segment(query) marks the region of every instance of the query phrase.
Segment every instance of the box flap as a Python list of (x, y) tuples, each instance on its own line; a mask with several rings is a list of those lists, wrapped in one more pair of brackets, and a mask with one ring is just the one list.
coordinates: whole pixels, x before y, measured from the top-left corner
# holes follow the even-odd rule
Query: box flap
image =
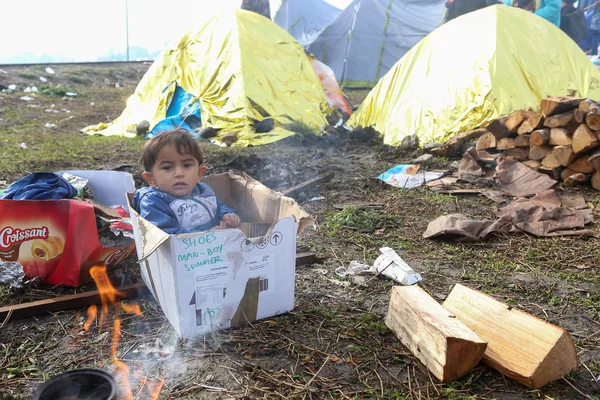
[[(127, 199), (129, 206), (135, 230), (136, 226), (139, 230), (141, 242), (141, 253), (138, 248), (138, 255), (139, 261), (143, 261), (149, 256), (163, 243), (169, 239), (170, 235), (165, 232), (140, 216), (130, 204), (131, 200), (133, 197), (133, 193), (127, 193)], [(138, 240), (138, 235), (136, 235), (136, 243)]]

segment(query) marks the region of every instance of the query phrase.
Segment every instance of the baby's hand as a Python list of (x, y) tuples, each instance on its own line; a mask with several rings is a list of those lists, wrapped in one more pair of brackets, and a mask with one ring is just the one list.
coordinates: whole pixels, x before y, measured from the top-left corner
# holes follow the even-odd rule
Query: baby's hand
[(239, 217), (235, 214), (230, 213), (223, 215), (223, 216), (221, 221), (225, 223), (229, 228), (237, 228), (239, 227), (241, 222)]

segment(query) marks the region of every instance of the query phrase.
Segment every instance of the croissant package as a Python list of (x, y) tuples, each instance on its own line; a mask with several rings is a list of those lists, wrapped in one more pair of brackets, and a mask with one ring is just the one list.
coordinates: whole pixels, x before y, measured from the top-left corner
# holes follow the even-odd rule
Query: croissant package
[[(41, 277), (44, 284), (78, 287), (89, 280), (89, 268), (95, 264), (103, 264), (109, 267), (120, 263), (135, 251), (135, 243), (132, 237), (125, 193), (135, 191), (131, 174), (114, 171), (72, 171), (62, 177), (52, 173), (40, 173), (27, 179), (23, 178), (13, 189), (16, 194), (11, 198), (0, 198), (0, 262), (19, 262), (27, 279)], [(21, 198), (22, 193), (42, 194), (44, 188), (55, 181), (61, 184), (61, 188), (75, 188), (68, 191), (69, 198), (57, 197), (56, 190), (48, 191), (50, 198)], [(86, 198), (86, 194), (102, 201)]]

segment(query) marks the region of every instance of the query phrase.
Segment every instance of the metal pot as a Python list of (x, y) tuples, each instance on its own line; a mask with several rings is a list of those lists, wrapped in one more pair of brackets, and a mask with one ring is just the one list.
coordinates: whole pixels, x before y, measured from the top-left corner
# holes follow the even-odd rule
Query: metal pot
[(36, 391), (33, 396), (33, 400), (117, 400), (117, 387), (116, 382), (112, 376), (104, 371), (93, 369), (79, 369), (70, 371), (56, 376), (41, 385)]

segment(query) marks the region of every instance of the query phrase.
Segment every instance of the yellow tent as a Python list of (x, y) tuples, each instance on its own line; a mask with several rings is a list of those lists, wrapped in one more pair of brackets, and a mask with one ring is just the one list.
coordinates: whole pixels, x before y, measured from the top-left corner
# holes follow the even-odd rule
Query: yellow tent
[(384, 135), (385, 144), (398, 145), (405, 136), (415, 134), (424, 142), (444, 142), (455, 134), (484, 126), (492, 120), (520, 109), (538, 109), (542, 99), (549, 95), (570, 95), (600, 99), (600, 72), (572, 40), (558, 28), (540, 17), (520, 9), (497, 5), (464, 15), (438, 28), (407, 53), (378, 83), (348, 122), (350, 127), (372, 126)]
[[(330, 110), (322, 86), (301, 45), (288, 33), (273, 22), (255, 13), (238, 9), (228, 9), (220, 12), (209, 18), (206, 22), (197, 24), (177, 41), (167, 46), (154, 62), (138, 85), (134, 94), (128, 99), (126, 108), (116, 120), (109, 124), (101, 124), (85, 128), (84, 132), (92, 134), (135, 136), (135, 125), (144, 120), (149, 121), (151, 128), (164, 119), (177, 84), (195, 100), (199, 100), (203, 126), (224, 129), (219, 133), (238, 132), (237, 145), (258, 145), (272, 142), (294, 134), (282, 127), (294, 119), (317, 129), (327, 124), (325, 114)], [(257, 134), (251, 125), (256, 120), (261, 120), (269, 116), (275, 120), (275, 128), (267, 133)]]

